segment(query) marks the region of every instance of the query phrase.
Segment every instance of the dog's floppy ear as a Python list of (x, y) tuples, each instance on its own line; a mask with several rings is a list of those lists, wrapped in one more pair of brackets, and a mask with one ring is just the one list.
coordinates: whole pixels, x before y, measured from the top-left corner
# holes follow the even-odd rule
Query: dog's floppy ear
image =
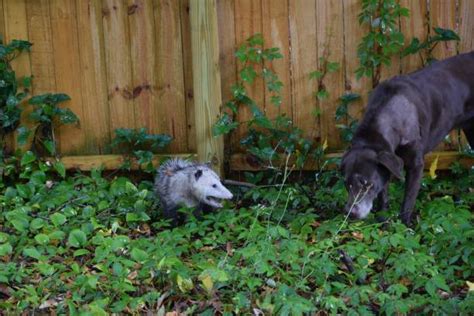
[(403, 164), (403, 160), (394, 154), (386, 151), (383, 151), (378, 153), (377, 158), (378, 163), (379, 163), (388, 169), (397, 179), (401, 180), (403, 178), (402, 174)]

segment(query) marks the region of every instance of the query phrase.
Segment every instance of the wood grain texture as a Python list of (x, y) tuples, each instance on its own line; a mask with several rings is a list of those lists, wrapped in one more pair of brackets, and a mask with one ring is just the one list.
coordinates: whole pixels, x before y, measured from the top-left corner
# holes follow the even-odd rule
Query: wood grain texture
[(195, 119), (194, 96), (192, 64), (192, 52), (191, 37), (190, 14), (189, 16), (190, 9), (189, 5), (190, 0), (180, 0), (180, 13), (181, 29), (182, 41), (183, 61), (184, 83), (184, 90), (186, 113), (187, 143), (187, 148), (189, 152), (194, 152), (197, 150), (196, 145), (196, 132)]
[[(322, 69), (325, 61), (336, 62), (340, 64), (340, 68), (335, 72), (329, 73), (328, 71), (323, 80), (323, 84), (325, 88), (329, 93), (329, 97), (318, 101), (321, 111), (321, 142), (327, 141), (328, 147), (331, 151), (336, 148), (340, 148), (342, 144), (339, 135), (339, 131), (335, 124), (335, 113), (338, 106), (338, 100), (344, 91), (344, 60), (343, 15), (342, 1), (334, 1), (316, 0), (316, 10), (318, 14), (316, 18), (316, 25), (318, 40), (318, 69)], [(326, 61), (321, 60), (323, 57)]]
[(292, 119), (292, 114), (290, 94), (291, 87), (290, 74), (290, 58), (289, 49), (290, 45), (288, 11), (289, 4), (287, 0), (262, 0), (262, 25), (263, 37), (267, 48), (272, 47), (278, 47), (284, 57), (270, 62), (265, 61), (264, 67), (274, 71), (278, 76), (283, 85), (281, 92), (281, 106), (276, 106), (271, 103), (271, 96), (274, 95), (266, 90), (265, 95), (264, 106), (265, 112), (269, 118), (274, 118), (280, 114), (284, 114)]
[[(428, 20), (427, 14), (428, 14), (426, 1), (422, 0), (423, 1), (400, 0), (400, 5), (409, 9), (410, 13), (410, 17), (401, 19), (401, 30), (405, 37), (406, 46), (410, 44), (413, 38), (417, 38), (422, 42), (426, 40), (428, 33)], [(414, 55), (409, 55), (402, 58), (401, 65), (402, 73), (409, 73), (419, 69), (423, 66), (422, 60), (418, 54)]]
[[(237, 70), (235, 54), (236, 46), (234, 12), (235, 3), (234, 0), (218, 0), (217, 5), (218, 31), (219, 41), (219, 60), (221, 79), (221, 92), (223, 104), (233, 98), (232, 91), (232, 86), (237, 82)], [(225, 152), (230, 154), (237, 147), (234, 143), (237, 138), (230, 135), (225, 135)], [(230, 116), (233, 112), (228, 109), (224, 109)]]
[(130, 51), (130, 36), (128, 24), (128, 6), (124, 1), (114, 0), (102, 0), (102, 15), (103, 21), (106, 67), (107, 88), (110, 124), (110, 134), (113, 139), (115, 136), (115, 129), (120, 128), (135, 128), (135, 115), (133, 97), (133, 92), (132, 69)]
[[(28, 28), (26, 6), (26, 0), (3, 0), (4, 33), (4, 40), (7, 43), (14, 39), (29, 40), (28, 33)], [(31, 75), (31, 67), (30, 56), (27, 52), (23, 52), (21, 55), (14, 59), (11, 63), (12, 68), (15, 70), (17, 78), (20, 78)], [(22, 110), (21, 119), (21, 124), (31, 130), (35, 125), (28, 118), (31, 108), (24, 100), (21, 105)], [(31, 137), (24, 146), (19, 147), (17, 144), (16, 133), (8, 136), (6, 140), (7, 147), (13, 149), (18, 147), (25, 149), (30, 147), (31, 141)]]
[(368, 98), (368, 94), (371, 89), (371, 79), (364, 76), (358, 80), (354, 72), (360, 67), (360, 64), (357, 53), (357, 48), (363, 37), (368, 31), (368, 27), (365, 25), (360, 25), (358, 19), (358, 15), (361, 10), (360, 0), (343, 0), (344, 20), (344, 41), (345, 53), (344, 57), (345, 63), (345, 89), (346, 93), (356, 93), (361, 96), (360, 100), (354, 102), (349, 105), (349, 114), (356, 119), (360, 119), (363, 115)]
[[(71, 100), (63, 103), (59, 106), (70, 108), (77, 115), (80, 121), (84, 119), (81, 89), (81, 81), (77, 79), (81, 77), (81, 70), (79, 50), (78, 30), (77, 25), (75, 0), (51, 0), (50, 4), (51, 20), (51, 26), (53, 42), (54, 67), (57, 92), (65, 93), (70, 96)], [(85, 130), (75, 125), (63, 125), (59, 127), (57, 136), (58, 142), (57, 147), (62, 154), (78, 154), (83, 151), (86, 141)]]
[[(430, 31), (433, 35), (435, 27), (447, 28), (456, 31), (456, 1), (452, 0), (430, 0), (429, 4), (430, 24)], [(442, 60), (457, 54), (457, 45), (456, 41), (449, 41), (447, 42), (440, 42), (433, 51), (433, 57), (438, 60)], [(449, 135), (450, 141), (438, 145), (436, 150), (453, 150), (457, 149), (459, 144), (458, 139), (458, 131), (452, 131)]]
[(26, 0), (26, 6), (28, 25), (28, 35), (29, 39), (33, 44), (30, 55), (31, 63), (31, 70), (34, 75), (34, 79), (32, 82), (32, 94), (38, 94), (56, 91), (56, 82), (54, 64), (54, 59), (51, 27), (50, 0)]
[[(430, 0), (429, 4), (430, 6), (429, 10), (430, 18), (430, 31), (433, 35), (435, 27), (447, 28), (456, 31), (456, 1), (452, 0)], [(456, 55), (457, 51), (457, 45), (456, 41), (440, 42), (433, 51), (434, 58), (441, 60), (451, 56)]]
[[(262, 4), (261, 0), (235, 0), (234, 16), (235, 18), (235, 34), (236, 46), (239, 47), (250, 37), (258, 33), (262, 34)], [(262, 77), (257, 77), (251, 86), (246, 85), (248, 94), (249, 97), (254, 100), (259, 107), (264, 110), (265, 94), (264, 83)], [(234, 134), (232, 143), (236, 145), (234, 150), (240, 150), (239, 142), (246, 134), (246, 124), (241, 124)], [(241, 105), (236, 119), (240, 122), (247, 122), (252, 118), (252, 114), (247, 106)], [(255, 68), (257, 73), (261, 73), (262, 68), (259, 64)], [(243, 67), (239, 62), (237, 65), (237, 71), (240, 71)]]
[(156, 92), (158, 100), (155, 109), (159, 117), (158, 125), (160, 132), (169, 134), (173, 137), (173, 141), (169, 147), (170, 152), (177, 153), (187, 151), (186, 104), (184, 92), (183, 53), (180, 17), (180, 2), (172, 0), (154, 0), (155, 37), (157, 46), (155, 74), (157, 79), (156, 86)]
[(83, 116), (81, 121), (81, 125), (85, 133), (86, 139), (84, 147), (84, 152), (88, 154), (104, 154), (108, 152), (111, 138), (110, 131), (110, 122), (108, 101), (107, 94), (107, 83), (105, 53), (102, 19), (102, 5), (100, 0), (90, 0), (86, 1), (76, 1), (78, 30), (78, 37), (80, 44), (79, 48), (81, 69), (80, 73), (81, 93), (83, 105)]
[(155, 59), (156, 51), (156, 45), (154, 32), (153, 5), (152, 0), (128, 0), (128, 7), (127, 9), (130, 32), (130, 49), (132, 69), (132, 87), (130, 97), (134, 100), (135, 124), (137, 128), (145, 127), (149, 133), (157, 133), (159, 129), (156, 123), (159, 119), (159, 114), (153, 109), (158, 100), (152, 89), (153, 85), (156, 81), (155, 76), (156, 62), (159, 61)]
[(292, 113), (294, 124), (305, 132), (305, 136), (316, 142), (320, 142), (320, 123), (319, 118), (316, 114), (319, 107), (314, 96), (314, 92), (317, 88), (317, 84), (315, 80), (310, 80), (310, 73), (316, 69), (317, 65), (317, 45), (318, 43), (316, 27), (316, 6), (314, 0), (289, 1), (289, 25), (291, 40), (290, 65), (291, 71), (291, 93)]
[(215, 0), (205, 0), (207, 1), (191, 2), (190, 5), (191, 37), (193, 53), (193, 73), (194, 79), (196, 134), (197, 146), (197, 156), (200, 161), (211, 161), (216, 169), (222, 174), (224, 162), (224, 157), (223, 152), (224, 146), (222, 137), (213, 137), (212, 132), (212, 125), (217, 119), (219, 115), (222, 100), (221, 95), (219, 61), (218, 31), (217, 14), (216, 4)]
[(474, 50), (474, 0), (460, 0), (459, 7), (459, 33), (461, 40), (459, 47), (459, 52), (462, 53), (469, 52)]

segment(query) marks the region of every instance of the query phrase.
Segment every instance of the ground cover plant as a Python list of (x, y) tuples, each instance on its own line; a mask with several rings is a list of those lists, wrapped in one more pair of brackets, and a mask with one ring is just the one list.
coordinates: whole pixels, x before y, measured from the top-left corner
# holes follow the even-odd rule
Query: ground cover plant
[(474, 307), (473, 284), (473, 244), (474, 172), (454, 164), (450, 177), (425, 178), (417, 206), (421, 218), (416, 226), (408, 228), (395, 219), (403, 189), (396, 183), (390, 187), (392, 203), (383, 223), (372, 217), (365, 221), (351, 222), (340, 212), (347, 196), (336, 170), (318, 174), (318, 180), (304, 191), (296, 185), (264, 186), (237, 193), (238, 199), (221, 210), (197, 220), (191, 216), (185, 225), (171, 229), (157, 208), (150, 181), (133, 182), (124, 176), (109, 178), (98, 170), (86, 174), (72, 174), (62, 178), (55, 168), (30, 155), (19, 161), (11, 160), (4, 168), (5, 175), (0, 185), (0, 308), (5, 314), (30, 313), (50, 313), (78, 315), (104, 315), (111, 312), (135, 314), (147, 312), (162, 314), (171, 311), (209, 315), (239, 313), (297, 315), (309, 313), (359, 315), (392, 314), (467, 314)]

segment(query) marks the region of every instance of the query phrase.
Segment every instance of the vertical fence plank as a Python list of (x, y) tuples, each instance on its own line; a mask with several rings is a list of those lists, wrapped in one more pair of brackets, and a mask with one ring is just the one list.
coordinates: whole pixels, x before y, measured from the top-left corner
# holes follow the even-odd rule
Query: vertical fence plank
[(313, 94), (317, 87), (317, 85), (314, 80), (310, 80), (310, 74), (317, 66), (316, 6), (314, 0), (302, 0), (300, 1), (290, 1), (289, 6), (289, 23), (291, 42), (291, 50), (290, 54), (291, 60), (291, 98), (294, 124), (305, 131), (305, 136), (310, 138), (314, 141), (319, 141), (320, 133), (320, 126), (319, 117), (315, 114), (318, 108)]
[[(3, 13), (5, 24), (5, 32), (4, 41), (7, 43), (14, 39), (29, 40), (28, 35), (26, 5), (25, 0), (4, 0), (3, 3), (4, 9)], [(29, 53), (25, 52), (13, 60), (11, 64), (16, 73), (17, 78), (20, 78), (31, 75), (31, 66)], [(34, 125), (29, 121), (28, 116), (31, 111), (31, 107), (27, 106), (25, 101), (21, 106), (23, 110), (21, 116), (21, 124), (29, 129)], [(12, 149), (17, 146), (16, 135), (10, 135), (6, 140), (7, 147)], [(28, 144), (24, 147), (30, 146)]]
[(182, 43), (180, 19), (180, 2), (172, 0), (154, 0), (154, 11), (156, 40), (157, 46), (156, 63), (157, 89), (158, 101), (156, 109), (161, 119), (158, 123), (160, 132), (167, 133), (173, 137), (173, 141), (169, 149), (172, 153), (187, 152), (186, 106), (184, 93), (184, 83), (183, 60)]
[(158, 114), (153, 108), (156, 101), (155, 95), (152, 90), (152, 86), (155, 81), (155, 57), (156, 49), (154, 33), (154, 28), (153, 5), (151, 0), (129, 0), (127, 9), (130, 32), (130, 46), (132, 69), (132, 82), (131, 97), (134, 101), (135, 111), (135, 126), (138, 128), (145, 127), (150, 133), (158, 132), (155, 122), (159, 119)]
[(30, 55), (31, 63), (31, 69), (34, 79), (32, 82), (33, 93), (38, 94), (50, 92), (54, 92), (56, 89), (54, 66), (53, 45), (51, 35), (51, 20), (49, 0), (27, 0), (26, 5), (28, 24), (28, 34), (29, 39), (33, 44)]
[[(434, 27), (441, 27), (456, 30), (456, 1), (436, 0), (430, 0), (429, 4), (430, 4), (429, 12), (430, 16), (430, 32), (434, 33)], [(441, 60), (452, 56), (456, 54), (456, 42), (452, 41), (440, 42), (433, 51), (433, 55), (436, 59)], [(456, 150), (458, 145), (457, 135), (457, 131), (450, 132), (450, 142), (448, 143), (440, 144), (437, 148), (437, 150)]]
[(127, 20), (127, 6), (123, 1), (115, 0), (104, 0), (102, 8), (106, 64), (106, 70), (108, 102), (110, 119), (110, 131), (112, 139), (115, 135), (115, 129), (120, 128), (135, 128), (135, 119), (133, 103), (131, 96), (133, 96), (132, 79), (132, 70), (130, 54), (130, 38)]
[(360, 66), (360, 65), (357, 53), (357, 48), (363, 37), (368, 31), (367, 25), (359, 25), (358, 16), (361, 11), (361, 5), (359, 0), (343, 0), (344, 20), (344, 26), (345, 68), (345, 87), (346, 93), (356, 93), (361, 96), (360, 100), (354, 102), (349, 105), (349, 114), (356, 119), (360, 119), (362, 116), (367, 102), (368, 94), (371, 89), (371, 79), (365, 76), (359, 79), (356, 78), (355, 72)]
[[(235, 0), (235, 27), (236, 45), (239, 46), (244, 43), (247, 38), (258, 33), (262, 33), (262, 5), (261, 0)], [(261, 109), (263, 109), (265, 97), (264, 85), (263, 78), (257, 77), (252, 85), (253, 86), (247, 86), (248, 96), (254, 100)], [(252, 114), (247, 106), (242, 106), (239, 110), (237, 117), (239, 122), (245, 122), (251, 119)], [(246, 133), (247, 127), (244, 124), (239, 127), (234, 135), (233, 143), (237, 145)], [(261, 73), (262, 67), (258, 66), (256, 68), (257, 73)], [(242, 65), (238, 64), (237, 68), (238, 72), (242, 69)]]
[(461, 42), (459, 46), (459, 52), (462, 53), (469, 52), (474, 50), (474, 0), (460, 0), (459, 9), (460, 16), (459, 23), (459, 34), (461, 38)]
[[(32, 84), (31, 95), (46, 93), (56, 91), (53, 47), (51, 29), (51, 20), (49, 0), (43, 0), (39, 1), (31, 0), (26, 0), (26, 9), (28, 24), (28, 35), (29, 41), (33, 43), (30, 54), (31, 70), (33, 76)], [(31, 113), (33, 107), (27, 106), (23, 115)], [(26, 119), (22, 123), (30, 122), (32, 128), (35, 124)], [(31, 134), (30, 142), (33, 136)]]
[(186, 116), (187, 138), (187, 146), (189, 152), (194, 152), (197, 150), (196, 145), (196, 136), (195, 115), (194, 98), (193, 83), (192, 60), (191, 30), (190, 23), (190, 13), (189, 15), (190, 7), (190, 0), (180, 0), (180, 10), (181, 30), (183, 53), (184, 88), (185, 101), (186, 107)]
[[(446, 28), (456, 30), (456, 1), (438, 0), (430, 0), (430, 28), (431, 28), (430, 32), (434, 33), (433, 28), (438, 27)], [(449, 41), (447, 42), (442, 42), (434, 49), (433, 53), (434, 57), (441, 60), (456, 54), (456, 41)]]
[(323, 142), (327, 140), (328, 148), (333, 150), (341, 147), (341, 140), (339, 136), (339, 132), (335, 124), (335, 114), (339, 97), (344, 93), (344, 65), (343, 58), (344, 54), (343, 29), (343, 10), (341, 1), (334, 1), (316, 0), (316, 10), (318, 14), (316, 18), (316, 24), (318, 40), (318, 68), (321, 69), (324, 62), (320, 59), (323, 58), (332, 62), (338, 62), (341, 66), (335, 73), (327, 73), (323, 79), (323, 83), (330, 96), (326, 99), (319, 100), (321, 111), (321, 138)]
[[(81, 90), (81, 81), (79, 80), (81, 71), (79, 51), (78, 33), (76, 15), (75, 0), (52, 0), (50, 4), (51, 16), (51, 25), (53, 41), (54, 66), (57, 92), (67, 93), (71, 98), (71, 101), (65, 102), (63, 106), (70, 108), (76, 114), (80, 121), (84, 119), (83, 112)], [(62, 154), (77, 154), (83, 152), (83, 147), (86, 142), (84, 129), (81, 129), (74, 125), (65, 125), (60, 127), (59, 132), (58, 148)]]
[[(400, 1), (401, 6), (408, 8), (410, 12), (410, 17), (401, 19), (401, 30), (405, 37), (406, 46), (416, 37), (421, 41), (425, 41), (428, 33), (427, 16), (427, 4), (425, 0), (420, 1), (402, 0)], [(419, 54), (404, 56), (401, 62), (402, 73), (406, 74), (419, 69), (422, 67), (422, 61)]]
[[(236, 62), (235, 55), (236, 45), (234, 17), (234, 9), (235, 5), (234, 0), (219, 0), (217, 4), (218, 32), (219, 40), (219, 60), (221, 79), (221, 93), (223, 102), (226, 102), (233, 98), (231, 86), (235, 84), (237, 79), (236, 72)], [(226, 147), (225, 145), (226, 152), (231, 152), (236, 146), (233, 142), (237, 138), (229, 136), (225, 136)], [(232, 113), (228, 109), (227, 112)]]
[(216, 169), (222, 173), (223, 169), (223, 137), (216, 138), (212, 136), (211, 127), (216, 118), (219, 114), (219, 110), (221, 105), (221, 94), (219, 64), (219, 57), (217, 13), (215, 0), (206, 0), (197, 2), (191, 1), (190, 6), (191, 28), (191, 36), (193, 51), (193, 68), (195, 99), (196, 111), (195, 115), (196, 123), (197, 153), (200, 160), (208, 160), (212, 161)]
[(290, 63), (289, 48), (288, 1), (284, 0), (275, 1), (273, 0), (262, 0), (262, 10), (263, 36), (267, 47), (278, 47), (283, 55), (283, 59), (275, 60), (269, 63), (265, 62), (265, 67), (270, 69), (276, 73), (283, 84), (281, 91), (281, 95), (282, 101), (280, 106), (276, 106), (271, 103), (271, 93), (265, 93), (265, 111), (269, 118), (274, 118), (280, 114), (285, 114), (292, 119), (292, 113), (290, 95)]
[(76, 1), (79, 45), (80, 60), (81, 68), (80, 74), (81, 86), (81, 93), (83, 105), (83, 116), (81, 121), (81, 125), (86, 135), (85, 149), (87, 154), (103, 154), (108, 152), (110, 141), (109, 111), (107, 95), (107, 87), (105, 57), (105, 52), (102, 22), (102, 6), (100, 0), (90, 0), (86, 1)]

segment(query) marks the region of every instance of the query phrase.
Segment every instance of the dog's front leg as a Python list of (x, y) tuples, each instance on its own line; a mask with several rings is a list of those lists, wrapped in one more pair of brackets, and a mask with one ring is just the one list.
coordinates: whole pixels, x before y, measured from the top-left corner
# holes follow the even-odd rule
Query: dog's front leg
[(408, 226), (411, 222), (412, 216), (413, 211), (418, 193), (420, 188), (424, 165), (423, 157), (415, 159), (414, 164), (409, 164), (406, 168), (406, 172), (405, 195), (400, 214), (400, 217), (403, 223)]
[(389, 182), (387, 181), (383, 187), (382, 191), (378, 194), (377, 199), (377, 207), (375, 211), (383, 211), (388, 210), (389, 206), (389, 202), (388, 191)]

